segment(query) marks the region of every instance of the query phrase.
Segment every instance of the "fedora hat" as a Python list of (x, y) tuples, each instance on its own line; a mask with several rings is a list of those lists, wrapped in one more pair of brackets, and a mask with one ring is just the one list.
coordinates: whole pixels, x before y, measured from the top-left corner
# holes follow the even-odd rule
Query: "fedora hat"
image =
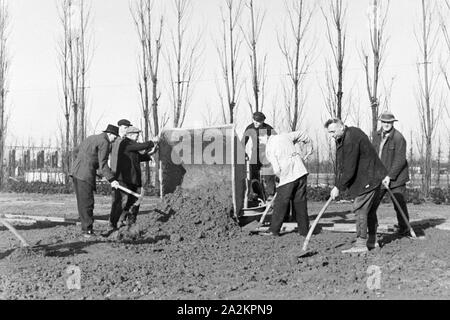
[(113, 134), (117, 136), (119, 135), (119, 134), (118, 130), (119, 131), (118, 127), (111, 124), (108, 124), (107, 128), (102, 132), (109, 133)]
[(379, 119), (382, 122), (393, 122), (398, 121), (391, 112), (387, 111), (383, 113), (382, 113)]

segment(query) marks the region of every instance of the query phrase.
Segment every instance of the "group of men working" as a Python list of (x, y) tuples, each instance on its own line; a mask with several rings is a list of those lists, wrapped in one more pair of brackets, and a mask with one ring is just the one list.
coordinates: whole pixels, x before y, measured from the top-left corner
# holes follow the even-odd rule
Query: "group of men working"
[[(136, 222), (136, 218), (139, 210), (138, 198), (128, 192), (131, 191), (135, 193), (142, 187), (140, 162), (149, 161), (152, 154), (156, 152), (158, 144), (158, 138), (141, 143), (137, 142), (141, 130), (131, 125), (129, 120), (123, 119), (118, 122), (118, 126), (109, 124), (103, 133), (87, 137), (77, 149), (77, 156), (73, 166), (71, 174), (76, 195), (78, 211), (81, 222), (82, 233), (87, 238), (95, 235), (93, 228), (94, 192), (96, 188), (97, 169), (99, 169), (104, 179), (111, 183), (112, 190), (112, 203), (108, 230), (101, 235), (107, 236), (122, 225), (131, 225)], [(121, 186), (129, 190), (124, 191)]]
[[(340, 119), (330, 119), (325, 123), (325, 127), (331, 137), (335, 139), (336, 147), (337, 173), (335, 185), (329, 194), (332, 200), (336, 199), (341, 192), (348, 189), (350, 196), (354, 199), (352, 210), (356, 217), (356, 242), (352, 248), (341, 252), (346, 253), (354, 253), (365, 252), (377, 246), (377, 230), (378, 224), (376, 212), (379, 205), (388, 188), (392, 191), (400, 207), (394, 204), (398, 222), (397, 233), (402, 236), (408, 236), (410, 231), (407, 222), (402, 218), (401, 210), (405, 213), (406, 219), (409, 219), (405, 198), (406, 184), (409, 180), (408, 165), (406, 158), (406, 141), (400, 132), (394, 128), (395, 117), (391, 112), (385, 112), (380, 117), (381, 127), (372, 143), (362, 130), (356, 127), (346, 126)], [(306, 236), (309, 230), (309, 223), (306, 194), (307, 178), (308, 174), (304, 162), (313, 151), (311, 139), (303, 132), (299, 131), (281, 134), (277, 134), (272, 127), (264, 123), (265, 118), (262, 113), (258, 112), (253, 116), (254, 123), (247, 128), (245, 134), (247, 143), (247, 136), (251, 137), (254, 145), (251, 160), (250, 178), (257, 176), (255, 172), (267, 165), (271, 166), (279, 181), (273, 201), (273, 212), (271, 224), (268, 231), (259, 234), (270, 236), (278, 236), (284, 220), (292, 207), (292, 215), (297, 220), (299, 235)], [(265, 144), (266, 163), (261, 162), (261, 143)], [(299, 148), (302, 144), (311, 146), (305, 155)], [(321, 232), (319, 228), (315, 227), (314, 234)], [(253, 151), (258, 154), (253, 157)]]
[[(377, 246), (376, 234), (378, 225), (376, 211), (387, 189), (391, 189), (400, 207), (394, 204), (398, 222), (398, 234), (407, 236), (410, 231), (401, 214), (401, 209), (409, 220), (404, 193), (409, 176), (406, 155), (406, 141), (400, 132), (395, 129), (393, 124), (396, 120), (392, 113), (386, 112), (380, 116), (381, 129), (372, 143), (362, 130), (356, 127), (347, 127), (340, 119), (329, 119), (324, 126), (336, 143), (337, 174), (334, 188), (330, 192), (331, 199), (336, 199), (342, 191), (348, 189), (350, 196), (354, 198), (353, 211), (356, 217), (356, 244), (343, 253), (364, 252)], [(83, 141), (78, 149), (78, 154), (72, 170), (72, 175), (83, 235), (87, 237), (94, 235), (93, 226), (94, 192), (96, 188), (96, 170), (100, 169), (104, 179), (110, 182), (113, 189), (109, 228), (103, 235), (107, 235), (123, 225), (135, 224), (139, 206), (136, 197), (125, 191), (121, 186), (135, 193), (142, 187), (140, 162), (151, 160), (151, 155), (157, 151), (158, 138), (141, 143), (137, 142), (141, 130), (131, 125), (130, 121), (123, 119), (118, 122), (118, 126), (110, 125), (100, 134), (90, 136)], [(246, 128), (244, 141), (245, 145), (251, 139), (253, 146), (250, 162), (250, 178), (262, 180), (269, 200), (273, 199), (273, 215), (269, 230), (261, 235), (278, 236), (284, 220), (292, 208), (292, 215), (297, 222), (299, 235), (306, 236), (309, 230), (306, 189), (308, 172), (303, 162), (313, 153), (312, 141), (306, 133), (299, 131), (279, 134), (269, 125), (265, 123), (265, 115), (256, 111), (253, 115), (253, 123)], [(302, 152), (302, 145), (309, 146), (309, 150), (306, 154)], [(279, 179), (275, 194), (275, 175)], [(314, 233), (320, 232), (320, 228), (315, 228)], [(107, 163), (111, 153), (111, 161)]]

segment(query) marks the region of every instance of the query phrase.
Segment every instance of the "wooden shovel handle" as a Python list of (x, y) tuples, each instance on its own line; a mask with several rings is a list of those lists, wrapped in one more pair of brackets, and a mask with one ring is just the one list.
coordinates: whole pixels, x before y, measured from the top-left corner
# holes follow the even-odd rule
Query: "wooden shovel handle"
[(385, 186), (391, 198), (395, 205), (398, 209), (404, 221), (408, 227), (412, 237), (415, 238), (417, 237), (403, 210), (402, 209), (399, 204), (393, 193), (388, 186)]
[(120, 185), (119, 184), (118, 189), (120, 189), (126, 192), (127, 193), (132, 195), (138, 198), (138, 199), (141, 198), (141, 195), (135, 192), (134, 192), (127, 188)]
[(28, 247), (29, 245), (26, 241), (17, 231), (14, 227), (5, 220), (4, 219), (0, 217), (0, 223), (1, 223), (6, 227), (19, 239), (22, 244), (23, 247)]
[(332, 198), (330, 197), (317, 216), (313, 224), (310, 228), (304, 243), (302, 249), (304, 251), (306, 251), (307, 246), (314, 230), (318, 222), (325, 211), (331, 202), (332, 200)]

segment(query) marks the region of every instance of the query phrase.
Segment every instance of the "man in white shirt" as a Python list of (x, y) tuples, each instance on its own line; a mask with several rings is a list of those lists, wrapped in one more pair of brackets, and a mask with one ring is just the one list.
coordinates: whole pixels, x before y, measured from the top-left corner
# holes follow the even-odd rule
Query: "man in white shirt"
[[(268, 139), (266, 147), (266, 155), (272, 166), (274, 173), (279, 179), (279, 183), (276, 190), (276, 196), (274, 200), (274, 210), (271, 225), (268, 232), (259, 234), (274, 236), (278, 236), (284, 219), (289, 212), (291, 201), (293, 213), (295, 215), (298, 226), (298, 232), (303, 236), (307, 235), (309, 228), (309, 221), (306, 196), (307, 178), (308, 172), (303, 162), (313, 151), (312, 141), (304, 132), (298, 131), (276, 135), (272, 134)], [(296, 144), (307, 144), (309, 147), (309, 152), (303, 158)]]

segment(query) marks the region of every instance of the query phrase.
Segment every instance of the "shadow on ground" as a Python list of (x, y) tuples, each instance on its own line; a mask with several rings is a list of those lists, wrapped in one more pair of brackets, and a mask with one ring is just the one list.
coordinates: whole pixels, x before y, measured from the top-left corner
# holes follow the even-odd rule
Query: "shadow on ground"
[[(431, 228), (432, 228), (445, 222), (446, 222), (446, 219), (442, 218), (427, 218), (429, 219), (425, 219), (411, 222), (411, 226), (413, 229), (417, 237), (425, 237), (425, 230)], [(387, 234), (383, 235), (379, 242), (381, 247), (391, 242), (399, 239), (405, 237), (404, 235), (400, 235), (395, 233), (393, 234)]]

